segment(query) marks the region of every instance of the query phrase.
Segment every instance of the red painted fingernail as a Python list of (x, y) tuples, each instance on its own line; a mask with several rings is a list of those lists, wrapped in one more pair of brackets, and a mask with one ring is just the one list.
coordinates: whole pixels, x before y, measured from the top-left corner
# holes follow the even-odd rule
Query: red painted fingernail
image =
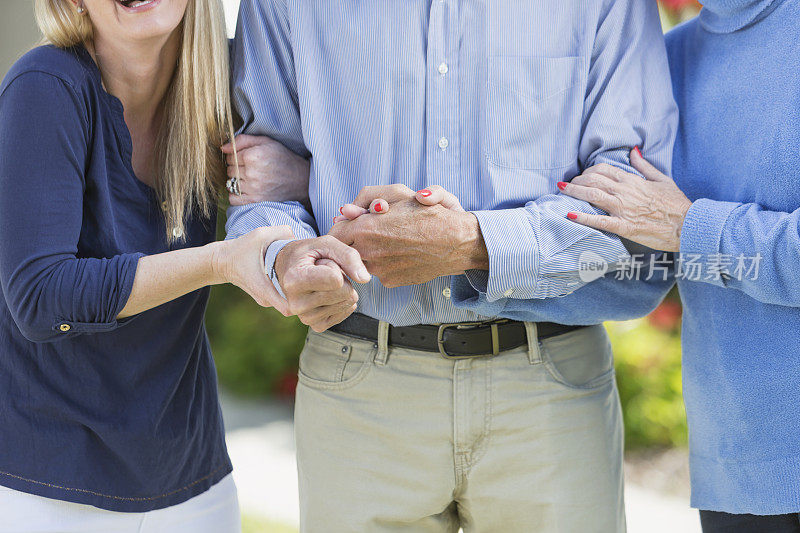
[(638, 156), (643, 158), (642, 154), (638, 146), (637, 145), (634, 149)]
[(340, 206), (339, 211), (342, 216), (344, 216), (343, 209), (343, 207), (341, 207)]
[(374, 205), (374, 210), (377, 212), (382, 212), (383, 208), (382, 209), (382, 204), (379, 202)]
[(431, 191), (427, 189), (423, 189), (423, 190), (418, 191), (418, 195), (419, 194), (424, 197), (428, 197), (432, 195), (432, 193)]
[(571, 212), (567, 214), (567, 218), (571, 220), (576, 220), (578, 217), (579, 216), (575, 213)]
[(567, 185), (567, 183), (565, 182), (559, 182), (558, 181), (557, 186), (562, 191), (566, 189)]

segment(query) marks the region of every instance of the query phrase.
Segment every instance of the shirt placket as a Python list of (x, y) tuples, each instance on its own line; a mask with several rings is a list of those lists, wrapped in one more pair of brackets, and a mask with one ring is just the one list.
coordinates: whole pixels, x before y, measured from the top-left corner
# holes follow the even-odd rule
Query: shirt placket
[(427, 124), (426, 139), (427, 167), (426, 184), (431, 185), (439, 185), (459, 196), (461, 191), (460, 174), (459, 170), (461, 143), (459, 123), (459, 55), (458, 44), (459, 22), (459, 0), (433, 0), (431, 6), (427, 53), (427, 99), (426, 106)]
[[(459, 0), (432, 0), (430, 11), (427, 49), (426, 132), (426, 185), (439, 185), (460, 197), (461, 193), (460, 170), (460, 152), (462, 143), (460, 138), (459, 85), (459, 51), (458, 47), (459, 21)], [(441, 315), (443, 311), (440, 306), (451, 308), (449, 283), (444, 279), (434, 282), (432, 288), (440, 294), (434, 296), (435, 313)]]

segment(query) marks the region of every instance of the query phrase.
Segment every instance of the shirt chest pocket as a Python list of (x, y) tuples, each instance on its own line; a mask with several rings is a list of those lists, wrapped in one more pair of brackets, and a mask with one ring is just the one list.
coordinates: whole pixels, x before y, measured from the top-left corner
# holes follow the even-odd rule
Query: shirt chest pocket
[(488, 78), (486, 114), (486, 155), (489, 162), (495, 165), (508, 168), (539, 170), (561, 168), (574, 164), (577, 158), (583, 110), (584, 92), (583, 57), (542, 57), (502, 56), (488, 58)]

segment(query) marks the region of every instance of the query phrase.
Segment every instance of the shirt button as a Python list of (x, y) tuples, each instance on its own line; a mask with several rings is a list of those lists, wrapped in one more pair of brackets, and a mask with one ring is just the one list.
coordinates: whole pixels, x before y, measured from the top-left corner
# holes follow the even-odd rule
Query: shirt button
[(445, 150), (449, 147), (449, 142), (447, 138), (443, 137), (439, 139), (438, 145), (441, 150)]
[(178, 227), (174, 227), (172, 233), (175, 238), (181, 238), (184, 234), (183, 230), (180, 228)]
[(447, 74), (449, 70), (449, 68), (447, 64), (443, 62), (443, 63), (440, 64), (438, 68), (438, 72), (443, 76)]
[(451, 297), (451, 289), (449, 288), (445, 288), (442, 293), (443, 295), (446, 299), (450, 299)]
[(59, 327), (60, 331), (65, 333), (70, 331), (71, 330), (71, 326), (68, 324), (61, 324)]
[(512, 296), (514, 294), (514, 290), (513, 288), (511, 289), (507, 289), (509, 290), (505, 291), (504, 296), (505, 297), (507, 298)]

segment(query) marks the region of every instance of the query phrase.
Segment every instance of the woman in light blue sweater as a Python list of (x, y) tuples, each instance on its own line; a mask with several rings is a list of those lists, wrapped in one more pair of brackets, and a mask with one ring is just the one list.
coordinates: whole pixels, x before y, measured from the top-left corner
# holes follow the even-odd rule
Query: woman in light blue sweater
[(682, 113), (673, 162), (674, 182), (648, 165), (635, 150), (631, 162), (648, 180), (613, 169), (589, 173), (564, 186), (564, 193), (589, 201), (609, 212), (611, 217), (570, 214), (577, 222), (603, 229), (658, 250), (680, 252), (677, 276), (685, 311), (683, 331), (684, 393), (689, 423), (693, 506), (699, 507), (705, 532), (800, 532), (800, 258), (800, 43), (800, 2), (787, 0), (706, 0), (700, 16), (670, 32), (667, 39), (675, 96)]

